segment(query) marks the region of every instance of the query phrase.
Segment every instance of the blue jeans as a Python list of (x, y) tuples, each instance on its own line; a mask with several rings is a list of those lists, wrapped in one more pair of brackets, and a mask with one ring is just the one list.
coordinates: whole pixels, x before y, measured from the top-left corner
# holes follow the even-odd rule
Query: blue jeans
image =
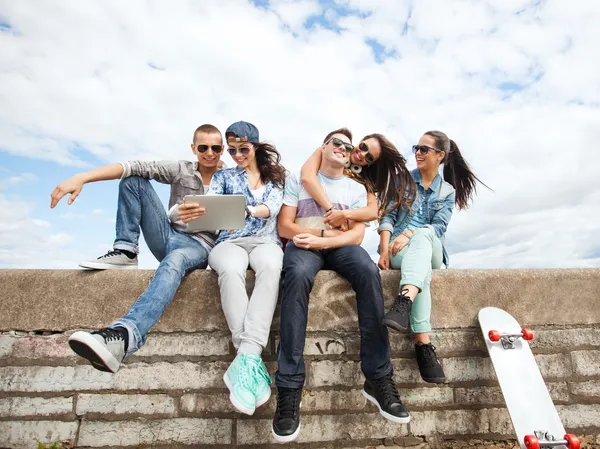
[(305, 366), (303, 357), (306, 335), (309, 296), (317, 273), (322, 269), (332, 269), (349, 281), (356, 294), (360, 335), (360, 348), (361, 368), (366, 378), (374, 380), (385, 376), (392, 371), (391, 354), (387, 328), (382, 323), (384, 312), (384, 304), (379, 270), (366, 251), (361, 246), (351, 245), (329, 250), (311, 251), (298, 248), (291, 242), (287, 242), (283, 264), (283, 286), (280, 319), (280, 342), (278, 350), (278, 370), (276, 374), (276, 383), (278, 387), (289, 388), (301, 388), (305, 380)]
[(115, 249), (122, 249), (137, 253), (140, 229), (148, 246), (160, 263), (149, 286), (128, 311), (126, 315), (112, 323), (108, 327), (123, 326), (128, 330), (129, 340), (127, 356), (142, 347), (146, 340), (148, 331), (158, 320), (172, 300), (185, 275), (197, 268), (206, 268), (209, 251), (201, 243), (190, 236), (173, 229), (168, 218), (164, 207), (149, 180), (137, 177), (129, 177), (122, 180), (119, 187), (119, 198), (117, 214)]

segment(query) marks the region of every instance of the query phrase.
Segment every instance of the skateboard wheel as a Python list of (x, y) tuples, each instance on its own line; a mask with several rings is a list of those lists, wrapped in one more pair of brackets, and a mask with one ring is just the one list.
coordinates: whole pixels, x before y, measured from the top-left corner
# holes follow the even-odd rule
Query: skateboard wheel
[(490, 330), (488, 334), (488, 336), (491, 341), (496, 342), (500, 340), (501, 336), (500, 337), (500, 332), (496, 330)]
[(570, 449), (580, 449), (580, 442), (577, 437), (573, 434), (567, 434), (563, 437), (567, 442), (566, 446)]
[(533, 435), (526, 435), (524, 438), (524, 442), (525, 446), (529, 449), (540, 449), (540, 445), (538, 439)]
[(534, 337), (534, 333), (532, 330), (525, 328), (524, 327), (521, 331), (523, 335), (523, 339), (526, 340), (532, 340)]

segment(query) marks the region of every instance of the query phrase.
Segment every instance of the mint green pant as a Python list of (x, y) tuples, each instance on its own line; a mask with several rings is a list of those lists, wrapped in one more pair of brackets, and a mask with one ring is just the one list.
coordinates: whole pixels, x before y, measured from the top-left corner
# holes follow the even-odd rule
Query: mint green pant
[(407, 245), (398, 253), (390, 258), (390, 264), (392, 268), (401, 270), (401, 277), (400, 286), (412, 285), (420, 289), (413, 303), (411, 318), (411, 328), (414, 333), (425, 333), (431, 331), (430, 317), (431, 313), (431, 302), (430, 285), (432, 273), (432, 269), (437, 269), (441, 267), (443, 258), (442, 246), (440, 241), (432, 230), (428, 228), (419, 228), (414, 234)]

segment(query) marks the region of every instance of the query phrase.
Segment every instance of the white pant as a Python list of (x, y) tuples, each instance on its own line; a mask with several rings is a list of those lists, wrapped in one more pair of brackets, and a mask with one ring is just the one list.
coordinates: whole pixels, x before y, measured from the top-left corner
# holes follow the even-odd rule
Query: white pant
[[(208, 261), (211, 268), (217, 272), (223, 310), (231, 333), (234, 346), (239, 352), (261, 354), (267, 343), (270, 329), (279, 293), (283, 256), (283, 251), (278, 245), (269, 240), (253, 237), (244, 237), (223, 242), (215, 246), (210, 253)], [(255, 271), (255, 287), (249, 299), (246, 290), (246, 272), (249, 267)]]

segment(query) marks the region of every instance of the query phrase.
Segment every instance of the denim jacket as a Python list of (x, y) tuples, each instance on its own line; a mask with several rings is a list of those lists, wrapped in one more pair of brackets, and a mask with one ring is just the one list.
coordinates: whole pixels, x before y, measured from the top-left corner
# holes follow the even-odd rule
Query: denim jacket
[[(432, 192), (423, 208), (424, 217), (426, 222), (425, 227), (431, 229), (440, 240), (442, 244), (444, 265), (449, 266), (449, 258), (444, 243), (445, 239), (444, 236), (453, 211), (455, 200), (455, 189), (438, 174), (434, 179), (429, 188)], [(390, 242), (408, 228), (410, 220), (410, 215), (407, 207), (401, 207), (389, 212), (382, 217), (378, 230), (378, 232), (387, 231), (391, 232)], [(416, 184), (418, 197), (424, 198), (426, 192), (421, 183), (422, 179), (419, 169), (413, 169), (411, 174)], [(420, 198), (417, 198), (413, 204), (412, 210), (415, 211)]]
[(269, 218), (247, 217), (244, 229), (233, 230), (231, 233), (227, 230), (221, 231), (217, 240), (217, 244), (223, 241), (244, 237), (261, 237), (272, 241), (280, 246), (282, 245), (277, 232), (277, 218), (283, 202), (283, 190), (271, 182), (266, 183), (262, 199), (257, 201), (248, 187), (247, 171), (239, 167), (225, 169), (217, 172), (213, 176), (208, 194), (217, 194), (244, 195), (246, 199), (246, 206), (258, 206), (263, 204), (269, 208), (270, 214)]

